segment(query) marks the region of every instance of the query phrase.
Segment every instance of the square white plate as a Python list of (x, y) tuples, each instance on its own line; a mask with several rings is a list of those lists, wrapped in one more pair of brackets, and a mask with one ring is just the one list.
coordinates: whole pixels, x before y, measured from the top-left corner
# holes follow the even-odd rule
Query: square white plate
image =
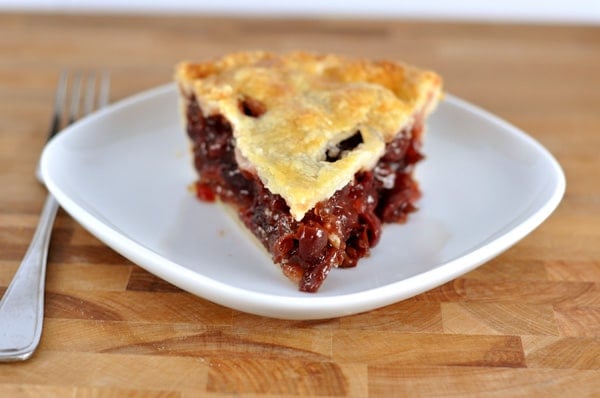
[(469, 271), (516, 243), (545, 220), (561, 201), (565, 187), (564, 174), (555, 159), (538, 143), (515, 127), (449, 94), (429, 120), (424, 148), (427, 158), (418, 166), (417, 174), (423, 193), (418, 210), (405, 225), (385, 225), (380, 244), (354, 269), (333, 269), (317, 294), (297, 292), (297, 286), (289, 282), (266, 254), (219, 205), (200, 203), (186, 188), (195, 180), (188, 149), (189, 145), (181, 124), (176, 85), (168, 85), (128, 98), (77, 122), (50, 142), (43, 154), (42, 173), (48, 187), (66, 211), (103, 242), (150, 272), (198, 296), (243, 311), (267, 316), (292, 319), (314, 319), (347, 315), (380, 307), (415, 295), (440, 285)]

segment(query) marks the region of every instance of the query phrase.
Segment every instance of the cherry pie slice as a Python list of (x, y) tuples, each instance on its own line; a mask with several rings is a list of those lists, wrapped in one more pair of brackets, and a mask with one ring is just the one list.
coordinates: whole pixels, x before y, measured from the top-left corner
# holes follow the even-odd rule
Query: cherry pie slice
[(287, 277), (298, 284), (300, 291), (316, 292), (332, 268), (355, 267), (360, 258), (367, 256), (379, 240), (383, 223), (404, 222), (409, 214), (416, 210), (415, 204), (420, 195), (419, 187), (413, 176), (414, 165), (424, 157), (420, 151), (425, 119), (441, 98), (441, 79), (437, 74), (400, 63), (346, 58), (334, 55), (318, 55), (299, 52), (280, 55), (264, 52), (234, 53), (210, 62), (178, 64), (175, 77), (179, 85), (185, 126), (192, 145), (194, 164), (199, 176), (195, 186), (196, 197), (204, 201), (221, 201), (233, 207), (242, 222), (264, 246)]

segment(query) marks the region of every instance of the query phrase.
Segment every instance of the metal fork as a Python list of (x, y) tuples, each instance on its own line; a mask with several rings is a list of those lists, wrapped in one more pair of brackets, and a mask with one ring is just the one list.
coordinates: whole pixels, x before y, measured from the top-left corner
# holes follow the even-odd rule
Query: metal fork
[[(48, 194), (35, 232), (29, 247), (14, 277), (0, 302), (0, 361), (18, 361), (28, 359), (35, 351), (41, 338), (44, 310), (45, 275), (49, 242), (55, 218), (59, 205), (52, 195)], [(110, 78), (106, 72), (98, 78), (96, 74), (88, 74), (86, 79), (80, 71), (74, 74), (69, 85), (69, 72), (63, 71), (60, 76), (55, 96), (54, 110), (50, 126), (48, 141), (61, 130), (61, 125), (68, 125), (92, 111), (96, 105), (99, 109), (109, 102)], [(62, 123), (63, 114), (69, 101), (69, 107), (66, 123)], [(39, 164), (36, 170), (37, 178), (42, 182)], [(66, 94), (70, 86), (70, 101)], [(82, 98), (82, 91), (86, 92)]]

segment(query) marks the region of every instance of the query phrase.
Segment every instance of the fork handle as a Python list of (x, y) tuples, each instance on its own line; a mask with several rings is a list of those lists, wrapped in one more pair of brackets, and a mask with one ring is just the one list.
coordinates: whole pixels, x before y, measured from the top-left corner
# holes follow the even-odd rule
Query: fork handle
[(13, 279), (0, 302), (0, 361), (15, 361), (28, 359), (38, 346), (41, 336), (43, 322), (44, 292), (47, 256), (52, 227), (59, 205), (52, 195), (47, 195), (39, 222), (30, 245)]

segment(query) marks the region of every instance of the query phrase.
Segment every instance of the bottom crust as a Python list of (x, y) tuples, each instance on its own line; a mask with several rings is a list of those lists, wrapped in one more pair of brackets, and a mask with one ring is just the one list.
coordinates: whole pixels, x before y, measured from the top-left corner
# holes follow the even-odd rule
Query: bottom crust
[[(409, 213), (416, 210), (415, 203), (420, 196), (419, 186), (412, 176), (413, 165), (423, 158), (419, 150), (423, 127), (422, 118), (416, 117), (417, 122), (408, 130), (401, 131), (394, 140), (387, 144), (385, 152), (373, 170), (358, 172), (352, 181), (327, 200), (320, 202), (298, 222), (293, 218), (283, 198), (270, 192), (255, 175), (238, 167), (235, 154), (235, 144), (230, 123), (221, 115), (217, 114), (205, 117), (193, 95), (188, 101), (186, 112), (188, 135), (192, 143), (195, 167), (199, 174), (199, 178), (195, 185), (197, 198), (204, 201), (220, 200), (232, 206), (245, 226), (253, 233), (271, 254), (274, 262), (279, 265), (286, 276), (297, 283), (301, 291), (314, 292), (319, 289), (332, 267), (355, 267), (360, 258), (367, 256), (379, 240), (383, 223), (405, 222)], [(347, 145), (358, 145), (357, 139)], [(336, 161), (334, 155), (327, 161)]]

